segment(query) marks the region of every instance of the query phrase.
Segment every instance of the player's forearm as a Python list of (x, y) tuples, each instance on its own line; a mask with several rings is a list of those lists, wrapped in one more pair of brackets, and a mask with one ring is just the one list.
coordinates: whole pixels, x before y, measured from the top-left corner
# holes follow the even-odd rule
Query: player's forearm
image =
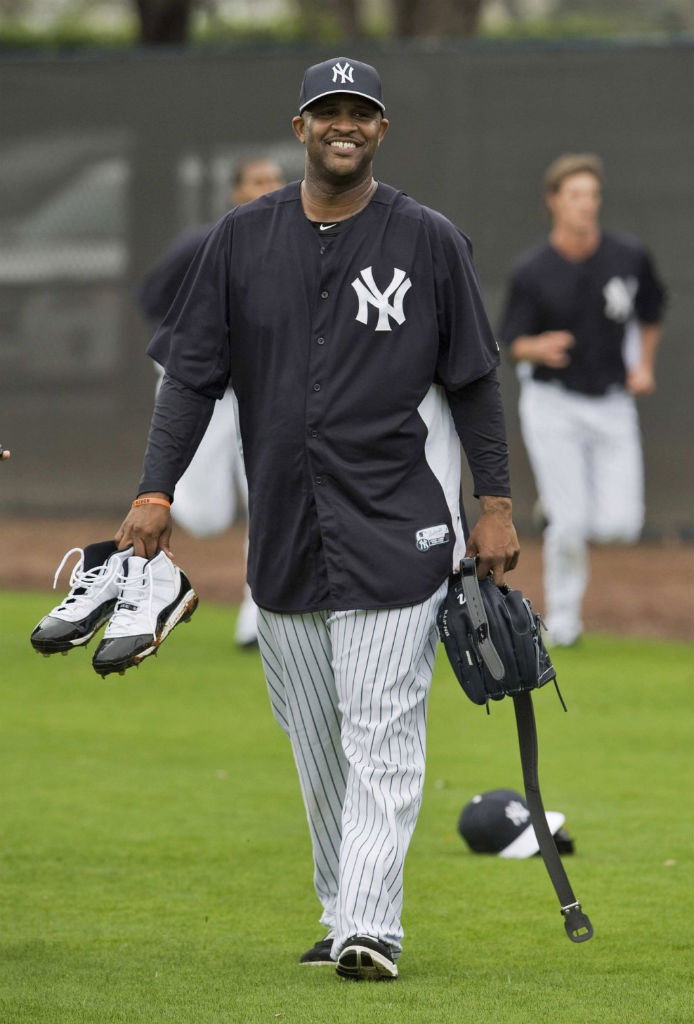
[(508, 350), (511, 357), (515, 362), (525, 361), (535, 363), (542, 362), (538, 344), (540, 336), (523, 335), (516, 338), (509, 346)]
[(512, 501), (510, 496), (487, 495), (481, 494), (479, 498), (481, 512), (485, 514), (493, 514), (512, 522)]
[(457, 391), (448, 391), (447, 395), (453, 418), (473, 479), (475, 495), (510, 496), (509, 460), (503, 409), (496, 371), (492, 372)]
[(662, 329), (660, 325), (656, 324), (640, 324), (641, 338), (641, 349), (640, 362), (642, 367), (652, 372), (655, 370), (656, 355), (662, 334)]
[(517, 337), (510, 345), (510, 354), (514, 360), (528, 362), (539, 365), (544, 365), (556, 369), (562, 368), (568, 365), (570, 361), (570, 351), (575, 343), (574, 337), (570, 332), (563, 330), (549, 330), (533, 336), (525, 335)]
[(208, 426), (214, 407), (214, 399), (204, 396), (169, 377), (165, 376), (158, 393), (148, 437), (144, 461), (143, 473), (137, 493), (158, 492), (173, 496), (176, 484), (189, 464)]

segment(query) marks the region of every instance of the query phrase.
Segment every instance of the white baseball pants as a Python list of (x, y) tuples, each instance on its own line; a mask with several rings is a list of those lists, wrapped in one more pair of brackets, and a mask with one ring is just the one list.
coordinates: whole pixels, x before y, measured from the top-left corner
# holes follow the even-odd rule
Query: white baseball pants
[(323, 612), (289, 616), (258, 609), (259, 642), (274, 716), (291, 741), (312, 840), (315, 888), (323, 909), (321, 923), (332, 932), (334, 958), (348, 937), (357, 933), (371, 935), (388, 944), (397, 956), (403, 936), (401, 921), (404, 860), (420, 808), (424, 778), (426, 714), (437, 640), (435, 616), (447, 589), (445, 582), (429, 600), (414, 606), (391, 610)]
[(522, 384), (519, 410), (523, 435), (542, 505), (549, 523), (545, 531), (543, 544), (545, 619), (551, 638), (558, 644), (571, 644), (582, 632), (581, 606), (588, 579), (587, 541), (630, 543), (637, 542), (644, 520), (644, 492), (642, 450), (636, 403), (632, 396), (621, 390), (597, 397), (571, 392), (552, 384), (528, 380)]

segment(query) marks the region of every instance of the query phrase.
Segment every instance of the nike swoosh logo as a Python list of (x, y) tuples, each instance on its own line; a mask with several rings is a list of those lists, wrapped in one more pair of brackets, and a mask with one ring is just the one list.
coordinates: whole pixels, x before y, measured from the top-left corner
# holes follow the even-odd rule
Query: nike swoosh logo
[(319, 226), (319, 230), (321, 231), (325, 231), (330, 229), (336, 226), (336, 222), (332, 224), (326, 224), (328, 225), (320, 224)]

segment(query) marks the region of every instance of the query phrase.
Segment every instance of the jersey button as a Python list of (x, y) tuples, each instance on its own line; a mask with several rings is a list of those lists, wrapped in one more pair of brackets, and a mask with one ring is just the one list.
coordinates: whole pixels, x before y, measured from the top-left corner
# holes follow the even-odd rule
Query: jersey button
[(321, 385), (317, 383), (313, 385), (313, 390), (316, 392), (320, 391), (321, 387)]
[(317, 438), (319, 437), (319, 433), (317, 430), (313, 429), (310, 432), (310, 436), (313, 438)]
[(323, 290), (321, 293), (321, 298), (325, 299), (329, 296), (329, 292), (327, 290)]
[(317, 344), (322, 345), (325, 343), (325, 339), (324, 337), (320, 337), (318, 338), (317, 339)]
[(317, 485), (323, 485), (325, 482), (325, 478), (321, 476), (316, 476), (315, 481)]

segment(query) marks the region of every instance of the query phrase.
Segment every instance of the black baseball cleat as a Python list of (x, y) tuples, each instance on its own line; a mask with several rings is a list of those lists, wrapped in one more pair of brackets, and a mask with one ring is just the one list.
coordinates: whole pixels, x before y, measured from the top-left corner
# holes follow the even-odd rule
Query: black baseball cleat
[(324, 966), (326, 965), (335, 966), (336, 961), (331, 957), (331, 953), (333, 942), (333, 938), (326, 938), (315, 943), (313, 947), (305, 952), (300, 958), (299, 964), (315, 966)]
[(186, 575), (161, 551), (150, 560), (133, 555), (125, 560), (122, 574), (118, 577), (119, 593), (116, 605), (103, 637), (93, 656), (92, 663), (94, 670), (103, 676), (116, 672), (123, 674), (125, 670), (140, 663), (145, 658), (157, 652), (160, 645), (178, 623), (188, 621), (197, 607), (198, 599)]
[(371, 936), (356, 935), (347, 939), (338, 956), (336, 971), (339, 976), (347, 979), (381, 981), (397, 979), (398, 970), (388, 946)]
[(62, 560), (54, 577), (54, 590), (61, 571), (71, 555), (77, 552), (80, 556), (71, 573), (70, 580), (70, 591), (66, 598), (40, 621), (31, 633), (30, 642), (36, 651), (45, 655), (65, 653), (77, 647), (86, 645), (110, 616), (115, 607), (119, 592), (117, 580), (122, 570), (124, 561), (132, 552), (132, 547), (119, 552), (114, 541), (104, 541), (68, 551)]

